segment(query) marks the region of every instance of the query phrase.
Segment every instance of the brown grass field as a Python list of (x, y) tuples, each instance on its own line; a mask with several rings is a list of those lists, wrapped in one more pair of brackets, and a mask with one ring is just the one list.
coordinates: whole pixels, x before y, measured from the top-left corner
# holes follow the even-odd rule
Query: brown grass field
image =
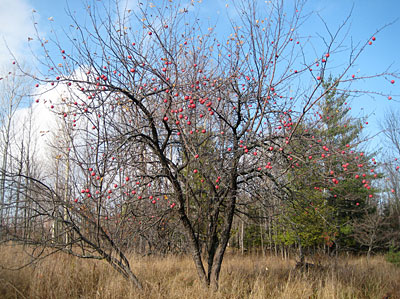
[(334, 259), (323, 258), (319, 261), (324, 268), (302, 272), (294, 269), (295, 260), (285, 260), (272, 256), (227, 254), (222, 268), (219, 291), (215, 292), (204, 288), (199, 283), (191, 258), (185, 256), (153, 257), (130, 257), (133, 269), (144, 284), (144, 290), (140, 292), (128, 283), (104, 261), (83, 260), (60, 253), (51, 256), (35, 264), (16, 271), (3, 268), (20, 265), (27, 260), (20, 247), (2, 246), (0, 250), (0, 298), (7, 298), (126, 298), (321, 298), (400, 298), (400, 269), (386, 262), (382, 256), (371, 257), (368, 261), (365, 257), (341, 257), (335, 266)]

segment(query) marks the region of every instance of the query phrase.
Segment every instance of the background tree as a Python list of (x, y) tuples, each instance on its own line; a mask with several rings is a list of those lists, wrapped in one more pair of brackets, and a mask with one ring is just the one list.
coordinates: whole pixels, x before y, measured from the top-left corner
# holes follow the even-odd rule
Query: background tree
[[(363, 141), (366, 137), (362, 135), (362, 130), (365, 120), (352, 118), (347, 107), (348, 96), (340, 92), (340, 87), (336, 86), (328, 92), (325, 99), (321, 104), (319, 116), (322, 121), (322, 125), (326, 129), (322, 131), (321, 138), (326, 143), (325, 148), (327, 159), (324, 166), (327, 174), (327, 178), (331, 184), (324, 189), (327, 202), (335, 211), (328, 220), (331, 224), (336, 226), (335, 230), (336, 232), (335, 244), (337, 249), (343, 246), (354, 246), (354, 240), (351, 240), (352, 222), (357, 219), (363, 216), (363, 209), (367, 207), (377, 190), (373, 187), (373, 181), (379, 178), (375, 158), (370, 154), (366, 154)], [(330, 155), (329, 149), (335, 151), (338, 155)], [(330, 79), (325, 86), (331, 83)], [(338, 178), (330, 178), (336, 176)]]
[(389, 227), (387, 220), (379, 209), (379, 207), (376, 203), (375, 210), (371, 211), (371, 207), (369, 210), (365, 209), (365, 214), (363, 218), (355, 220), (353, 224), (353, 235), (356, 241), (363, 246), (367, 246), (367, 257), (369, 258), (372, 252), (376, 249), (382, 248), (392, 236), (391, 235)]
[[(340, 247), (352, 248), (356, 245), (353, 236), (353, 222), (362, 218), (364, 214), (364, 209), (377, 209), (369, 206), (369, 202), (376, 191), (372, 186), (371, 181), (378, 178), (373, 166), (374, 160), (370, 162), (364, 152), (360, 152), (360, 145), (363, 141), (361, 120), (352, 118), (347, 107), (348, 96), (342, 93), (334, 79), (328, 79), (323, 82), (323, 87), (328, 90), (316, 109), (314, 113), (314, 120), (308, 122), (306, 128), (301, 128), (304, 138), (297, 142), (291, 142), (292, 155), (296, 158), (296, 165), (304, 164), (303, 167), (298, 167), (290, 175), (292, 194), (290, 203), (286, 203), (280, 217), (280, 221), (285, 229), (278, 234), (279, 239), (289, 245), (298, 243), (300, 251), (300, 260), (304, 263), (303, 249), (322, 245), (330, 251), (331, 247), (335, 248), (337, 254)], [(360, 174), (360, 170), (365, 172)]]
[(389, 225), (390, 239), (391, 246), (399, 248), (400, 244), (399, 240), (400, 216), (400, 201), (399, 196), (400, 192), (399, 188), (400, 184), (400, 178), (399, 171), (400, 167), (398, 163), (399, 160), (400, 150), (399, 140), (400, 136), (400, 124), (398, 118), (398, 111), (394, 110), (387, 112), (381, 126), (384, 137), (384, 143), (387, 150), (384, 154), (383, 172), (385, 173), (385, 179), (383, 183), (383, 194), (382, 198), (384, 205), (384, 212), (385, 218)]
[[(22, 107), (31, 87), (32, 82), (29, 78), (22, 75), (15, 66), (4, 76), (0, 78), (0, 120), (1, 136), (0, 134), (1, 156), (0, 185), (0, 239), (3, 237), (2, 234), (4, 228), (7, 224), (5, 218), (8, 218), (8, 213), (12, 213), (13, 209), (11, 209), (12, 199), (9, 203), (6, 199), (11, 197), (8, 186), (6, 184), (5, 176), (6, 172), (11, 170), (11, 165), (18, 168), (11, 160), (11, 152), (12, 144), (16, 143), (13, 127), (15, 124), (15, 116), (18, 109)], [(18, 204), (17, 202), (15, 214), (18, 214)], [(19, 165), (19, 172), (21, 170), (22, 165)], [(22, 147), (20, 151), (24, 151)], [(21, 161), (23, 159), (21, 154)]]

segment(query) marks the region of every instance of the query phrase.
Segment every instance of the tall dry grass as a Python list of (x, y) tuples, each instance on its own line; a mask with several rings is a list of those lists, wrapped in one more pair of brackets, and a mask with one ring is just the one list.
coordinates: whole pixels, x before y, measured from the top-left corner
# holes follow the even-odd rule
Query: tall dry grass
[[(292, 298), (400, 298), (400, 269), (386, 262), (383, 257), (377, 256), (368, 260), (364, 257), (354, 257), (340, 258), (336, 265), (333, 260), (325, 258), (321, 262), (324, 268), (302, 272), (294, 269), (295, 260), (286, 261), (273, 256), (265, 257), (253, 255), (228, 254), (225, 259), (220, 279), (220, 290), (215, 292), (205, 289), (199, 284), (193, 264), (189, 257), (170, 256), (165, 258), (157, 257), (131, 257), (133, 270), (144, 283), (144, 289), (141, 293), (128, 283), (106, 263), (101, 261), (83, 260), (60, 253), (41, 261), (34, 265), (15, 271), (0, 268), (0, 298), (7, 298), (121, 298)], [(0, 249), (0, 265), (8, 267), (20, 265), (29, 260), (19, 247), (3, 245)]]

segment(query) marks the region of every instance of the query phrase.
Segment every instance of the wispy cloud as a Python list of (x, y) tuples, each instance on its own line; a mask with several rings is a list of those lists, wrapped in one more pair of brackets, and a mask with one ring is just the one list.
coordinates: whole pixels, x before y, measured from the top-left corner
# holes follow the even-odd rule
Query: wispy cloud
[(34, 30), (32, 18), (32, 9), (26, 0), (1, 0), (0, 3), (0, 65), (5, 65), (11, 62), (12, 58), (11, 59), (10, 50), (18, 59), (25, 60), (23, 56), (29, 54), (29, 50), (26, 50), (29, 42), (28, 39), (32, 37), (34, 33)]

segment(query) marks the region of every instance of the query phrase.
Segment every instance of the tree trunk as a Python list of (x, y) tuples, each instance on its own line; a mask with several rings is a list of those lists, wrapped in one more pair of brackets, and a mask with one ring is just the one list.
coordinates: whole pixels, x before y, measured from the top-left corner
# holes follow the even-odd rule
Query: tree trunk
[(218, 234), (217, 230), (218, 224), (218, 217), (219, 213), (218, 209), (217, 209), (214, 214), (209, 216), (209, 222), (208, 237), (209, 239), (207, 243), (207, 256), (208, 254), (207, 261), (208, 266), (207, 269), (207, 273), (208, 281), (210, 281), (212, 266), (213, 268), (214, 259), (218, 246), (219, 241), (218, 238)]
[(241, 223), (240, 232), (240, 245), (241, 253), (243, 256), (244, 252), (244, 222), (242, 219)]
[[(22, 177), (20, 176), (19, 175), (17, 185), (16, 202), (15, 208), (14, 223), (14, 235), (17, 236), (18, 224), (18, 217), (19, 207), (20, 199), (21, 187), (21, 183)], [(22, 164), (21, 167), (22, 169)]]
[(303, 264), (304, 264), (305, 260), (303, 249), (300, 240), (299, 242), (299, 255), (300, 263)]
[(213, 267), (211, 273), (210, 282), (211, 286), (214, 290), (218, 290), (219, 278), (220, 272), (223, 260), (224, 255), (230, 236), (232, 225), (234, 213), (236, 205), (236, 176), (232, 183), (232, 191), (230, 200), (227, 209), (226, 216), (221, 234), (220, 243), (217, 249), (216, 255), (215, 255)]
[(6, 133), (5, 144), (4, 144), (2, 161), (1, 176), (0, 183), (1, 181), (0, 192), (0, 240), (1, 240), (3, 236), (2, 227), (4, 224), (4, 217), (5, 197), (5, 182), (7, 166), (8, 157), (9, 137), (9, 132), (10, 122), (9, 120), (8, 126)]
[(263, 225), (263, 221), (260, 221), (260, 235), (261, 247), (262, 255), (264, 258), (265, 254), (264, 246)]
[(202, 262), (201, 253), (200, 247), (197, 239), (196, 239), (194, 231), (186, 214), (185, 213), (184, 207), (181, 206), (179, 209), (180, 219), (183, 225), (185, 234), (188, 241), (191, 252), (192, 258), (194, 262), (199, 278), (205, 287), (209, 287), (209, 280), (207, 276)]

